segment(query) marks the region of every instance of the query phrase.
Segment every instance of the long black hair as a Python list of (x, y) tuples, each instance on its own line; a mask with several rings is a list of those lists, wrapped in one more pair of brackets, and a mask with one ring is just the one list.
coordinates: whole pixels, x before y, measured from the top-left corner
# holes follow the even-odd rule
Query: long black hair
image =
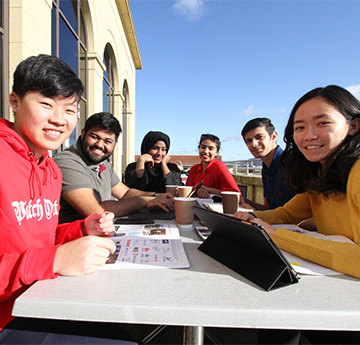
[(345, 89), (335, 85), (330, 85), (326, 87), (313, 89), (299, 99), (292, 110), (286, 127), (284, 139), (286, 146), (281, 159), (286, 171), (286, 181), (289, 187), (299, 193), (306, 191), (322, 193), (327, 196), (332, 193), (341, 192), (346, 193), (346, 189), (348, 176), (352, 167), (360, 155), (360, 132), (347, 136), (343, 142), (339, 147), (326, 162), (323, 166), (318, 162), (311, 162), (306, 159), (295, 144), (293, 136), (294, 130), (294, 120), (295, 114), (299, 107), (305, 102), (318, 97), (323, 99), (329, 104), (335, 107), (346, 119), (348, 124), (360, 116), (360, 102), (350, 92)]

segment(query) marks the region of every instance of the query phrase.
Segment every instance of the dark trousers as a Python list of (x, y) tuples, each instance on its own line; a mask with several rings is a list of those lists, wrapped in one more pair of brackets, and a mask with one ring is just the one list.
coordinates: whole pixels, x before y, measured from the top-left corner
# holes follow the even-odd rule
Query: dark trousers
[(50, 320), (26, 318), (16, 318), (0, 332), (0, 344), (90, 344), (98, 344), (105, 345), (109, 344), (124, 345), (133, 345), (137, 344), (129, 334), (121, 330), (120, 325), (113, 323), (88, 322), (76, 321)]

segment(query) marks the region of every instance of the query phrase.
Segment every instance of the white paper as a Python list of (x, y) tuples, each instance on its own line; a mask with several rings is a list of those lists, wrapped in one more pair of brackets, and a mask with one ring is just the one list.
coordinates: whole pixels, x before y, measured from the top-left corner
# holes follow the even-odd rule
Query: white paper
[[(223, 207), (222, 203), (208, 203), (204, 202), (203, 205), (204, 207), (216, 212), (223, 213)], [(253, 209), (249, 209), (243, 208), (239, 206), (238, 209), (238, 211), (246, 212), (250, 212), (254, 211)]]
[(117, 235), (111, 238), (117, 246), (117, 250), (115, 255), (110, 255), (109, 259), (112, 263), (105, 264), (101, 269), (127, 269), (172, 268), (188, 268), (190, 267), (180, 236), (178, 228), (175, 224), (168, 223), (164, 224), (161, 221), (153, 224), (129, 225), (115, 225)]
[(288, 252), (281, 250), (284, 255), (287, 259), (291, 265), (298, 274), (315, 275), (341, 275), (342, 273), (306, 260)]
[(131, 237), (141, 237), (158, 239), (159, 237), (163, 238), (172, 239), (180, 239), (179, 231), (176, 225), (172, 223), (164, 223), (160, 220), (152, 224), (114, 224), (115, 229), (117, 234), (113, 237), (124, 237), (122, 236)]

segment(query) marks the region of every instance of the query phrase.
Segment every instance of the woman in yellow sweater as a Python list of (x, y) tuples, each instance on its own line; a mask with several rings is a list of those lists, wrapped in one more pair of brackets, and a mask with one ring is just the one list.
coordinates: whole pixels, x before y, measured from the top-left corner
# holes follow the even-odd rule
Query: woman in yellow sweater
[[(286, 180), (290, 187), (299, 193), (285, 205), (274, 210), (260, 211), (255, 212), (256, 219), (252, 214), (239, 212), (235, 216), (261, 224), (280, 248), (311, 261), (349, 275), (360, 278), (360, 162), (360, 102), (348, 91), (340, 87), (332, 85), (324, 88), (317, 88), (304, 95), (295, 105), (291, 113), (285, 131), (286, 148), (283, 154), (282, 160), (286, 170)], [(282, 228), (277, 229), (269, 224), (296, 224), (310, 217), (314, 218), (318, 232), (325, 235), (342, 235), (353, 241), (348, 243), (336, 242), (326, 239), (320, 239), (293, 232)]]

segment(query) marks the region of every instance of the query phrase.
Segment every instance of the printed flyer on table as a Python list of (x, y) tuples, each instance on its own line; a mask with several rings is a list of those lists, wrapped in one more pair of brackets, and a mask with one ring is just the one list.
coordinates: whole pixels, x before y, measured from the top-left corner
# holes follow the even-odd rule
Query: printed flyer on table
[(188, 268), (190, 267), (180, 236), (178, 228), (175, 224), (165, 224), (158, 222), (153, 224), (129, 225), (115, 225), (116, 235), (111, 238), (116, 245), (116, 252), (110, 255), (107, 264), (102, 267), (102, 269), (122, 269), (167, 268)]

